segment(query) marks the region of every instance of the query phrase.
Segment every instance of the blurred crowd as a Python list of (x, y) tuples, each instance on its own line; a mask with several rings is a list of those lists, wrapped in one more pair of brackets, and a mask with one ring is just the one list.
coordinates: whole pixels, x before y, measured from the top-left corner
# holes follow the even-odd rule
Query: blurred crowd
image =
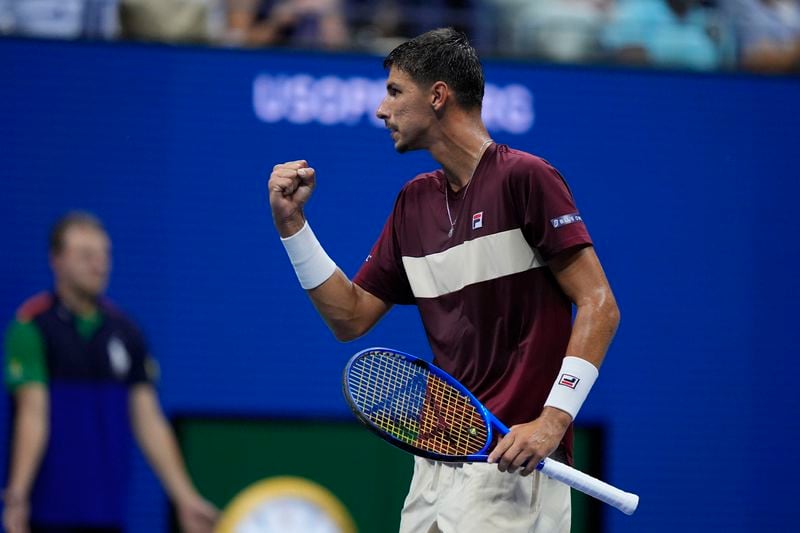
[(452, 26), (465, 32), (483, 56), (520, 57), (567, 63), (627, 64), (700, 70), (747, 70), (765, 72), (800, 72), (800, 0), (0, 0), (0, 34), (73, 39), (120, 39), (180, 43), (201, 43), (223, 46), (261, 47), (274, 46), (356, 50), (383, 53), (408, 38), (438, 26)]

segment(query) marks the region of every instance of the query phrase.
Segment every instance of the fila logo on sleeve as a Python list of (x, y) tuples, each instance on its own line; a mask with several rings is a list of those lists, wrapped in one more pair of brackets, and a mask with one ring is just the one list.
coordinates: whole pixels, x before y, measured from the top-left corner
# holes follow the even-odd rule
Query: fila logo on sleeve
[(474, 214), (473, 213), (472, 220), (472, 228), (473, 230), (477, 229), (482, 228), (483, 224), (483, 211), (482, 211)]
[(575, 389), (577, 385), (580, 380), (581, 379), (571, 374), (563, 373), (559, 379), (559, 385), (562, 385), (572, 389)]

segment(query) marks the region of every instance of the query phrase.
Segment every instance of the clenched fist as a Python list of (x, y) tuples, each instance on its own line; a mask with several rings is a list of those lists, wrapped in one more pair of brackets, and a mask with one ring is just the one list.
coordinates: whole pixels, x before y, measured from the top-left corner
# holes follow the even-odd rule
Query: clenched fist
[(315, 186), (315, 170), (309, 166), (306, 160), (298, 160), (275, 165), (268, 181), (269, 200), (275, 225), (281, 237), (287, 237), (302, 229), (305, 222), (303, 207), (310, 197)]

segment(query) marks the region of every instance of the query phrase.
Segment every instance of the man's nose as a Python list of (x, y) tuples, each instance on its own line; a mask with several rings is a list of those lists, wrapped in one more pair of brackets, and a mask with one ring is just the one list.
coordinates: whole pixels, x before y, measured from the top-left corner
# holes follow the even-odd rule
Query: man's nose
[(380, 105), (378, 107), (376, 111), (376, 117), (382, 120), (386, 120), (389, 116), (385, 109), (385, 101), (382, 101)]

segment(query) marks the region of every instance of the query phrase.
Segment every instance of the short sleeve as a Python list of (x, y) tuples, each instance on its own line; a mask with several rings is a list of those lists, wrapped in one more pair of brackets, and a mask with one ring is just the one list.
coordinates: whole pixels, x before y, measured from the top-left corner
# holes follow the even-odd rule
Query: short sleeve
[(138, 328), (131, 326), (131, 330), (129, 334), (129, 346), (132, 362), (127, 381), (129, 385), (133, 385), (143, 383), (156, 384), (159, 378), (159, 368), (157, 362), (152, 356), (146, 341), (143, 335)]
[(415, 300), (402, 262), (402, 257), (398, 240), (397, 225), (401, 219), (403, 195), (402, 191), (396, 202), (393, 210), (386, 222), (377, 241), (356, 275), (353, 281), (368, 292), (388, 303), (404, 305), (414, 304)]
[(38, 327), (32, 322), (22, 322), (14, 320), (9, 326), (6, 332), (4, 347), (4, 380), (7, 390), (14, 392), (19, 386), (30, 383), (48, 383), (48, 375), (44, 341)]
[(564, 250), (577, 246), (584, 246), (592, 244), (587, 228), (566, 182), (560, 173), (546, 161), (536, 159), (522, 169), (516, 169), (514, 185), (517, 189), (516, 198), (522, 202), (523, 231), (528, 242), (541, 253), (546, 262)]

